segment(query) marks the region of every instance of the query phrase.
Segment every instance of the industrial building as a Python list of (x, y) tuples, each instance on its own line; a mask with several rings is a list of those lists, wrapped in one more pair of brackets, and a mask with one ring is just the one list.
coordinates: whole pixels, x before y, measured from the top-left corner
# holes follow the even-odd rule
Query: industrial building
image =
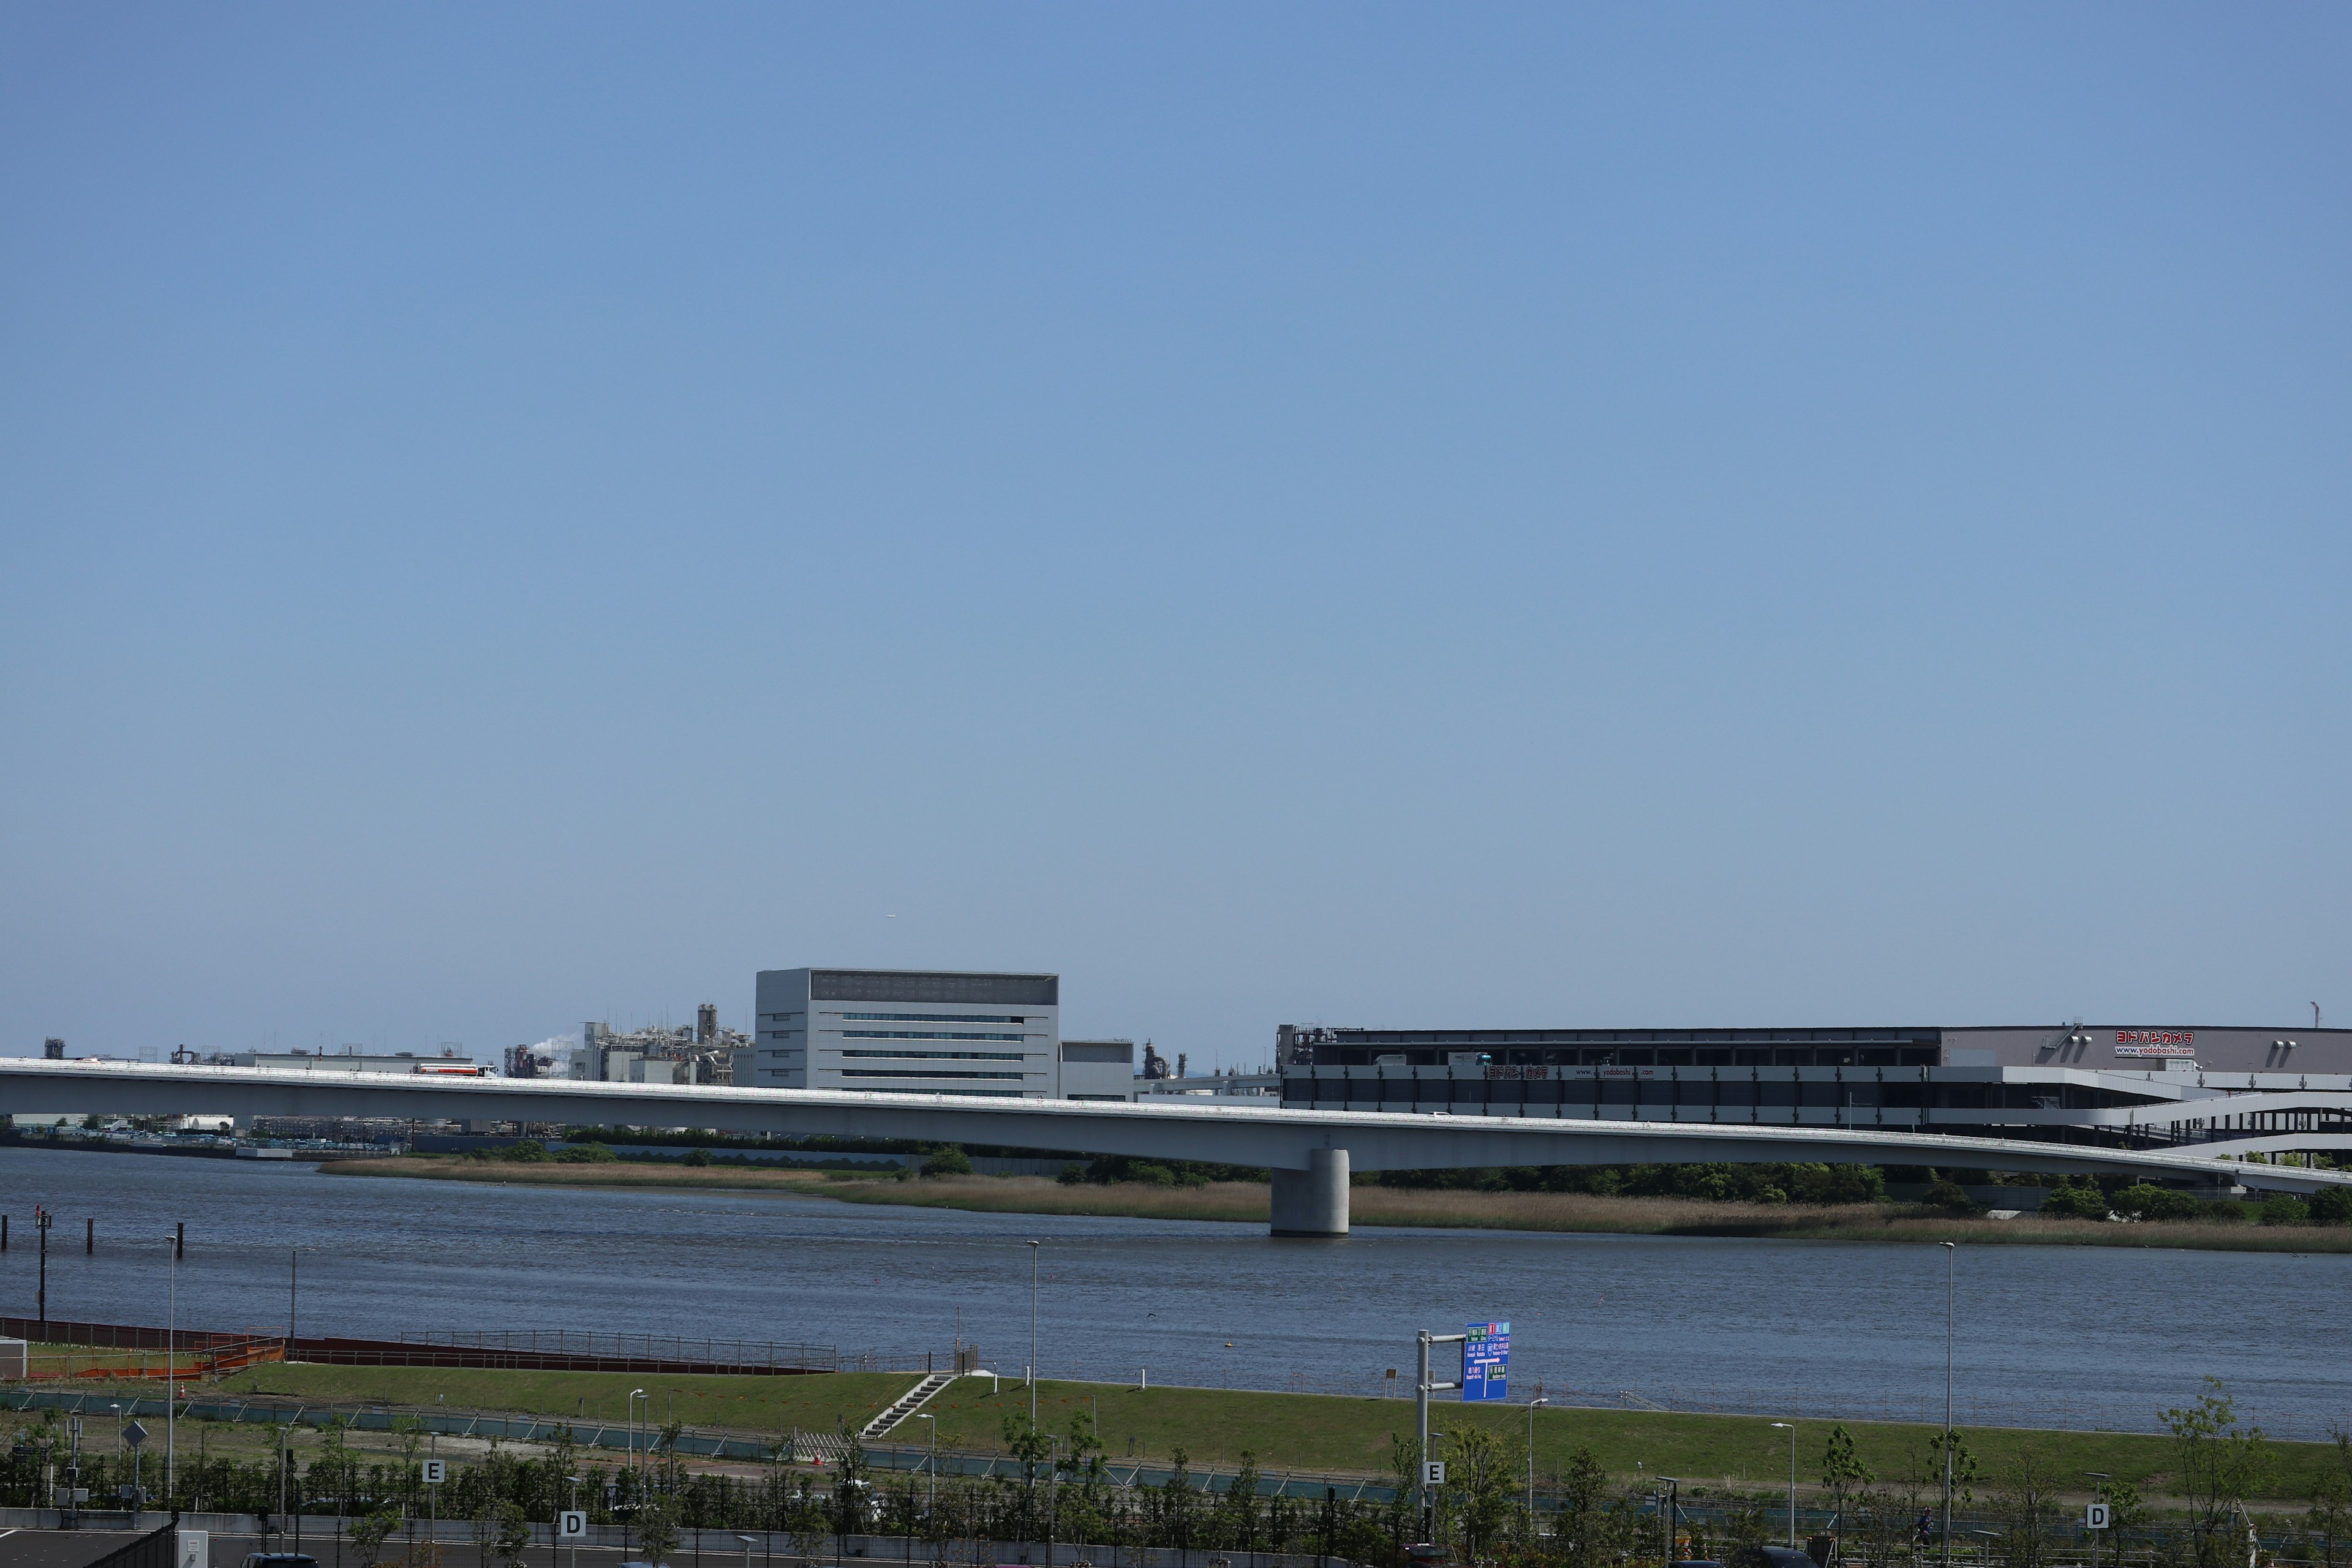
[[(736, 1082), (736, 1063), (753, 1050), (752, 1037), (719, 1025), (717, 1005), (705, 1003), (698, 1007), (694, 1026), (651, 1026), (616, 1034), (606, 1023), (591, 1020), (583, 1025), (581, 1047), (572, 1055), (570, 1076), (593, 1081), (667, 1084), (730, 1084)], [(510, 1051), (508, 1077), (539, 1077), (552, 1068), (542, 1068), (529, 1047)]]
[[(798, 968), (758, 973), (751, 1075), (735, 1079), (745, 1087), (857, 1090), (870, 1092), (1044, 1099), (1063, 1098), (1066, 1068), (1058, 1031), (1058, 976), (1052, 974)], [(1111, 1077), (1107, 1061), (1071, 1062), (1083, 1087)], [(1118, 1070), (1117, 1098), (1125, 1098), (1133, 1068), (1126, 1064)]]
[(2352, 1150), (2352, 1030), (2073, 1024), (2053, 1026), (1826, 1028), (1395, 1030), (1279, 1026), (1277, 1054), (1285, 1108), (1893, 1130), (2222, 1154)]

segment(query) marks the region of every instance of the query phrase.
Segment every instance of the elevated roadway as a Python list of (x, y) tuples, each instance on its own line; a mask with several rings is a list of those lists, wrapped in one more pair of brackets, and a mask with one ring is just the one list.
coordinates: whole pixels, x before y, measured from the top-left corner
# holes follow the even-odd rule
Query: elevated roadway
[(585, 1082), (563, 1079), (493, 1079), (340, 1071), (324, 1057), (313, 1071), (0, 1058), (0, 1111), (427, 1119), (707, 1128), (757, 1134), (888, 1138), (1265, 1166), (1274, 1171), (1272, 1227), (1276, 1235), (1347, 1235), (1350, 1170), (1659, 1163), (1868, 1163), (2223, 1181), (2299, 1194), (2352, 1183), (2352, 1174), (2267, 1164), (2225, 1163), (2209, 1154), (2175, 1150), (2144, 1152), (1902, 1131), (1304, 1110), (1205, 1100), (1126, 1103)]

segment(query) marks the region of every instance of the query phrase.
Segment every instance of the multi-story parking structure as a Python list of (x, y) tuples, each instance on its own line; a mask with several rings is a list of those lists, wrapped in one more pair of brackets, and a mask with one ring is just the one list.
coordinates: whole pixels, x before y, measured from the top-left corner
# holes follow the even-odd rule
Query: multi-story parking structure
[(1285, 1107), (1608, 1120), (1890, 1129), (2133, 1148), (2189, 1147), (2214, 1155), (2352, 1149), (2352, 1030), (2076, 1024), (2048, 1027), (1391, 1030), (1281, 1026), (1276, 1041)]

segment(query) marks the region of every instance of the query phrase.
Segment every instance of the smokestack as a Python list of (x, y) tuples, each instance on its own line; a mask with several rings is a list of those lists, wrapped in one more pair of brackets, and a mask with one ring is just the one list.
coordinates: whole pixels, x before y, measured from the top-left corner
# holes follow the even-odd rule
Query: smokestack
[(708, 1044), (715, 1039), (718, 1032), (718, 1009), (714, 1004), (706, 1003), (698, 1005), (696, 1030), (696, 1039), (698, 1044)]

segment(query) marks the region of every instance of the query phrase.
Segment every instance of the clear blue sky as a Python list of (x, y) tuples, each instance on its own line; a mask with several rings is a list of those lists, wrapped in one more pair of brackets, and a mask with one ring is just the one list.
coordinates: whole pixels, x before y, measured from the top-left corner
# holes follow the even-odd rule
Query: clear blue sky
[(1067, 1032), (1148, 1036), (1202, 1062), (1262, 1060), (1279, 1021), (1432, 1026), (2107, 1021), (2352, 1023), (2347, 574), (2352, 564), (2352, 11), (2248, 6), (12, 6), (0, 25), (0, 1048), (513, 1044), (592, 1018), (747, 1020), (755, 969), (805, 963), (1059, 971)]

